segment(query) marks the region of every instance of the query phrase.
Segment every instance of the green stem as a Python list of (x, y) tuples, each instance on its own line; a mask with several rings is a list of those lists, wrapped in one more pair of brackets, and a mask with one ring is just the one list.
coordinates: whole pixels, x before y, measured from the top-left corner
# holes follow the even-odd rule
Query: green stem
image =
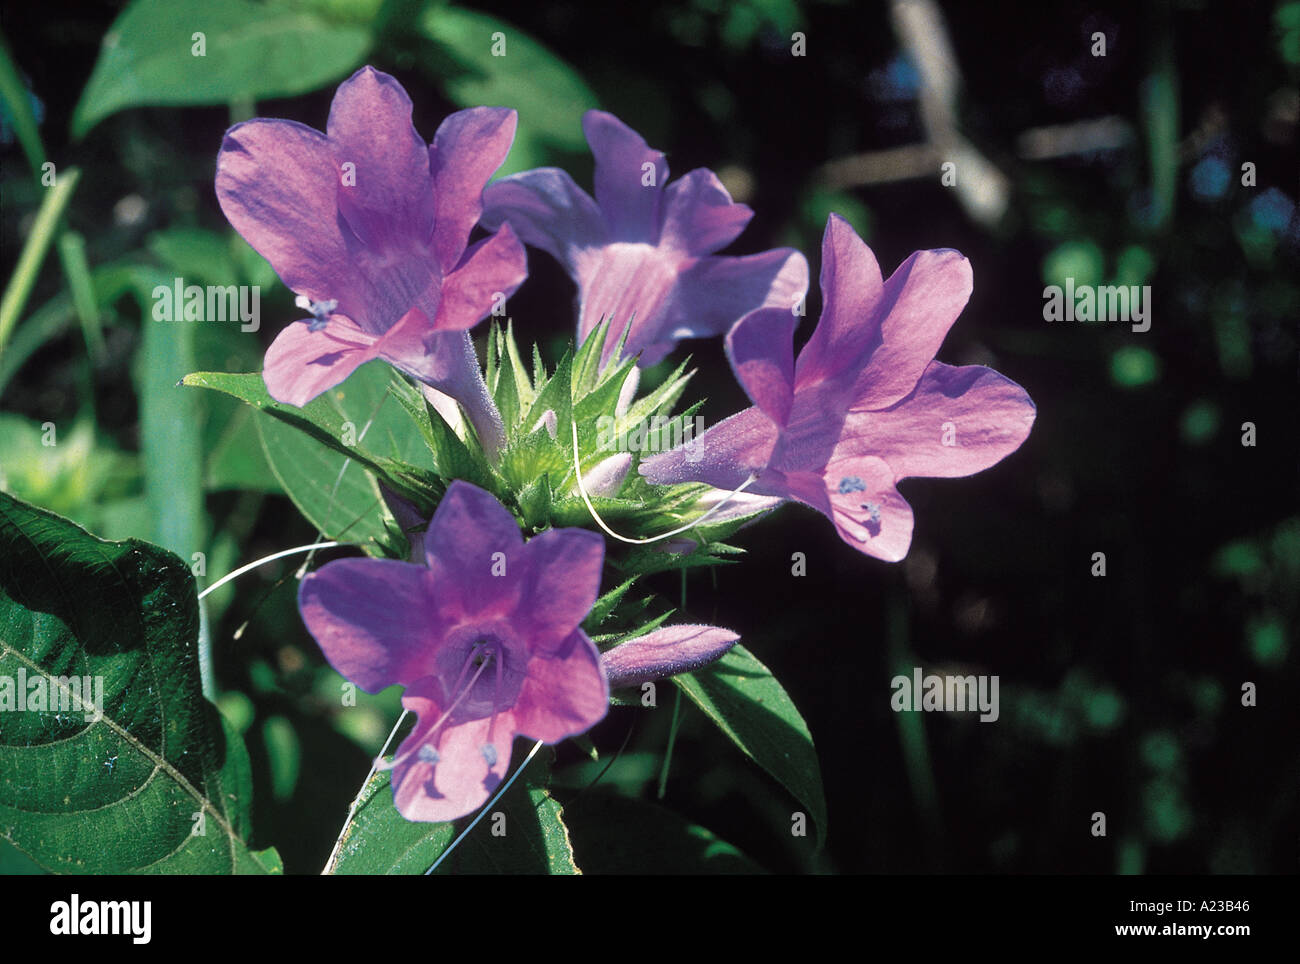
[[(899, 712), (895, 714), (898, 726), (900, 746), (911, 791), (925, 831), (927, 856), (933, 864), (941, 851), (942, 822), (940, 817), (936, 785), (924, 727), (923, 714), (918, 712)], [(915, 657), (908, 643), (908, 616), (905, 602), (895, 595), (889, 603), (887, 632), (889, 658), (894, 674), (910, 677), (915, 664)]]
[(662, 800), (666, 792), (666, 786), (674, 747), (678, 729), (682, 695), (681, 689), (677, 688), (670, 728), (669, 738), (662, 767), (660, 772), (657, 790), (657, 797)]
[(38, 211), (30, 233), (19, 257), (18, 263), (0, 302), (0, 354), (30, 295), (48, 249), (54, 238), (58, 222), (71, 197), (80, 176), (79, 169), (71, 168), (56, 179), (54, 186), (49, 189)]

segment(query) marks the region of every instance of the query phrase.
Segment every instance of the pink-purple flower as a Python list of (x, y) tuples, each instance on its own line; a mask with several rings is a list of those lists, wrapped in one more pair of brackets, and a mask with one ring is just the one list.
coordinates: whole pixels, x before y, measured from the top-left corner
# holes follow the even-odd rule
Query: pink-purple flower
[(402, 705), (419, 716), (416, 727), (401, 745), (391, 765), (395, 807), (409, 820), (443, 821), (462, 816), (481, 805), (506, 774), (516, 733), (551, 744), (585, 731), (605, 716), (609, 689), (596, 647), (579, 627), (597, 597), (604, 551), (603, 539), (587, 529), (549, 529), (525, 543), (515, 519), (487, 492), (463, 481), (454, 481), (437, 508), (424, 539), (425, 565), (366, 558), (333, 561), (301, 581), (299, 602), (304, 621), (334, 669), (370, 693), (396, 684), (406, 687)]
[(491, 312), (495, 299), (512, 294), (527, 275), (523, 246), (508, 227), (466, 249), (470, 233), (480, 216), (482, 187), (502, 163), (513, 140), (517, 118), (513, 109), (481, 107), (457, 112), (443, 120), (431, 145), (426, 145), (412, 126), (412, 102), (393, 77), (365, 66), (343, 83), (333, 99), (325, 134), (293, 121), (260, 118), (236, 125), (226, 133), (217, 162), (216, 191), (221, 207), (234, 227), (268, 261), (310, 316), (282, 331), (267, 353), (264, 378), (271, 396), (298, 406), (338, 383), (362, 363), (379, 357), (459, 400), (490, 446), (498, 440), (500, 420), (487, 395), (467, 331)]
[(588, 111), (582, 124), (595, 159), (595, 199), (577, 187), (566, 171), (545, 167), (503, 178), (485, 189), (483, 223), (490, 228), (509, 223), (525, 242), (548, 252), (566, 268), (578, 285), (580, 341), (605, 319), (613, 319), (604, 354), (608, 361), (620, 333), (628, 328), (624, 356), (639, 354), (642, 367), (660, 361), (680, 338), (722, 335), (748, 311), (768, 305), (791, 309), (803, 298), (808, 286), (808, 264), (799, 252), (786, 247), (743, 257), (715, 256), (741, 233), (754, 213), (746, 205), (734, 203), (717, 177), (709, 169), (696, 169), (668, 185), (669, 168), (662, 152), (651, 149), (642, 137), (608, 112)]
[(831, 519), (845, 542), (867, 554), (890, 562), (904, 558), (911, 543), (913, 511), (896, 488), (897, 481), (913, 476), (962, 477), (986, 469), (1017, 449), (1029, 433), (1037, 411), (1026, 392), (1017, 384), (984, 366), (952, 367), (933, 357), (973, 290), (970, 262), (953, 250), (918, 251), (884, 281), (874, 255), (846, 221), (832, 214), (823, 239), (821, 281), (825, 308), (815, 331), (795, 361), (792, 336), (797, 319), (788, 310), (760, 309), (745, 316), (727, 336), (727, 353), (735, 373), (754, 405), (719, 423), (696, 440), (694, 453), (675, 450), (641, 462), (640, 472), (654, 484), (701, 481), (722, 489), (735, 489), (753, 478), (746, 491), (805, 503)]

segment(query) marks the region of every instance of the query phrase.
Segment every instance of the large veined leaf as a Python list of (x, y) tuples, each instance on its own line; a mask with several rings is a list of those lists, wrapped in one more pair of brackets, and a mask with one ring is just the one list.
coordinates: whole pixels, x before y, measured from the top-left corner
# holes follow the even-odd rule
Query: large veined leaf
[[(560, 805), (542, 785), (547, 766), (541, 755), (530, 762), (526, 771), (437, 869), (437, 874), (580, 874)], [(437, 824), (406, 821), (394, 807), (388, 772), (379, 772), (370, 780), (354, 818), (349, 825), (333, 871), (340, 874), (423, 874), (450, 845), (471, 818)]]
[[(47, 871), (77, 873), (268, 873), (282, 869), (274, 850), (254, 851), (248, 843), (252, 786), (249, 758), (240, 738), (201, 693), (197, 651), (198, 609), (194, 579), (185, 564), (170, 552), (140, 541), (104, 542), (69, 521), (0, 493), (0, 802), (0, 837)], [(75, 685), (93, 702), (89, 707), (72, 699)]]
[(73, 115), (72, 132), (78, 138), (106, 116), (125, 108), (150, 105), (223, 104), (235, 100), (287, 96), (308, 92), (346, 75), (361, 63), (371, 43), (370, 32), (361, 26), (332, 22), (310, 11), (279, 3), (244, 0), (134, 0), (106, 33), (99, 58)]
[(721, 659), (709, 667), (673, 678), (691, 700), (703, 710), (736, 745), (782, 784), (806, 808), (817, 833), (818, 847), (824, 842), (826, 831), (826, 805), (817, 756), (807, 725), (787, 693), (768, 668), (743, 646), (737, 644)]

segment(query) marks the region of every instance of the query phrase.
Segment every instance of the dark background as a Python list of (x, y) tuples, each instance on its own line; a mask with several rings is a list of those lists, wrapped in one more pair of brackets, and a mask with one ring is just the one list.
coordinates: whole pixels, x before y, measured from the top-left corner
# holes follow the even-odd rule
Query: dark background
[[(962, 82), (957, 124), (1008, 183), (1009, 204), (995, 223), (974, 218), (932, 163), (891, 165), (886, 181), (829, 184), (823, 164), (923, 141), (915, 57), (902, 49), (885, 4), (691, 1), (643, 6), (565, 3), (475, 5), (525, 30), (573, 66), (608, 108), (667, 154), (675, 177), (697, 166), (712, 167), (757, 214), (730, 254), (794, 243), (819, 271), (821, 230), (830, 209), (846, 215), (889, 271), (916, 248), (956, 247), (973, 262), (975, 293), (938, 355), (949, 364), (988, 363), (1025, 387), (1039, 408), (1029, 441), (1001, 464), (969, 480), (910, 480), (899, 486), (917, 515), (911, 555), (894, 566), (854, 553), (823, 517), (794, 505), (731, 540), (749, 551), (741, 565), (689, 577), (686, 616), (732, 627), (782, 681), (805, 716), (820, 751), (831, 831), (824, 854), (787, 832), (794, 803), (693, 709), (685, 708), (664, 802), (776, 872), (1294, 872), (1297, 834), (1296, 588), (1300, 585), (1300, 515), (1296, 507), (1297, 130), (1300, 3), (940, 4)], [(229, 118), (224, 107), (146, 108), (115, 114), (74, 144), (67, 125), (119, 3), (45, 3), (5, 11), (3, 31), (43, 111), (42, 133), (52, 158), (84, 169), (68, 222), (85, 235), (91, 264), (143, 243), (149, 232), (175, 223), (227, 230), (211, 189), (215, 155)], [(332, 720), (321, 694), (335, 685), (293, 610), (293, 581), (250, 580), (213, 627), (224, 709), (241, 718), (258, 773), (258, 842), (278, 846), (291, 873), (320, 867), (377, 739)], [(108, 351), (92, 365), (74, 324), (35, 353), (0, 394), (0, 409), (36, 420), (74, 418), (92, 404), (102, 444), (128, 455), (139, 447), (130, 366), (140, 343), (138, 313), (125, 301), (106, 329)], [(1090, 272), (1152, 286), (1152, 329), (1042, 320), (1044, 284)], [(889, 679), (914, 667), (1000, 676), (1001, 719), (891, 713)], [(315, 535), (283, 496), (209, 495), (213, 526), (238, 533), (241, 561), (309, 540)], [(670, 715), (617, 708), (592, 735), (611, 757), (637, 718), (636, 732), (601, 784), (652, 798)], [(510, 304), (520, 341), (541, 340), (551, 361), (571, 326), (572, 283), (544, 253), (530, 252), (530, 280)], [(404, 82), (426, 139), (454, 105), (441, 91), (438, 51), (395, 34), (366, 59)], [(717, 341), (689, 343), (709, 425), (746, 404)], [(12, 271), (34, 204), (19, 151), (4, 145), (4, 273)], [(1025, 156), (1026, 131), (1113, 117), (1118, 139), (1046, 159)], [(323, 127), (334, 84), (307, 97), (259, 102), (257, 112)], [(264, 303), (264, 345), (292, 315), (285, 291)], [(550, 158), (590, 188), (590, 155), (559, 153)], [(148, 202), (144, 220), (123, 226), (113, 210), (130, 193)], [(815, 284), (797, 345), (811, 333), (821, 302)], [(58, 288), (59, 272), (47, 266), (32, 305)], [(793, 30), (806, 34), (807, 57), (789, 55)], [(791, 553), (806, 554), (807, 576), (791, 576)], [(1242, 163), (1256, 164), (1257, 186), (1240, 185)], [(1242, 707), (1244, 682), (1258, 686), (1258, 706)], [(1106, 813), (1107, 836), (1091, 835), (1093, 812)], [(1106, 576), (1091, 576), (1093, 552), (1106, 553)], [(81, 519), (96, 518), (77, 504), (51, 506)], [(1104, 58), (1089, 53), (1096, 31), (1108, 39)], [(1255, 424), (1257, 445), (1242, 446), (1243, 422)], [(676, 576), (659, 576), (658, 588), (676, 597)]]

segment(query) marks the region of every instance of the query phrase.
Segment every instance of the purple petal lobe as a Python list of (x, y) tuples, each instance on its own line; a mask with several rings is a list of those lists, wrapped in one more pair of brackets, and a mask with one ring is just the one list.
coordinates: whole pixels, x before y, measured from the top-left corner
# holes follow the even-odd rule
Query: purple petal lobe
[(712, 663), (730, 649), (740, 637), (728, 629), (704, 625), (676, 625), (661, 628), (643, 636), (627, 641), (602, 654), (601, 660), (612, 688), (626, 687), (694, 670)]
[(397, 561), (365, 558), (336, 560), (305, 576), (299, 587), (299, 605), (305, 624), (331, 665), (342, 675), (372, 694), (394, 684), (409, 684), (428, 674), (441, 639), (439, 627), (431, 619), (429, 572), (423, 567)]
[(493, 717), (461, 718), (453, 715), (443, 726), (433, 729), (448, 708), (436, 679), (428, 678), (408, 688), (402, 699), (403, 706), (418, 715), (418, 725), (400, 746), (390, 771), (396, 809), (408, 820), (434, 822), (449, 821), (469, 813), (482, 805), (508, 772), (515, 729), (512, 715), (508, 710)]
[(662, 152), (650, 148), (642, 137), (611, 114), (593, 110), (584, 115), (583, 127), (595, 160), (595, 197), (605, 217), (612, 240), (651, 243), (658, 242), (661, 193), (669, 175), (669, 168)]
[(581, 630), (575, 630), (551, 653), (534, 657), (528, 664), (527, 675), (512, 712), (519, 733), (532, 739), (553, 743), (586, 730), (604, 718), (608, 708), (609, 689), (596, 647)]
[(459, 261), (466, 247), (470, 231), (479, 220), (482, 210), (481, 196), (484, 186), (506, 158), (516, 133), (517, 113), (509, 108), (478, 107), (456, 112), (448, 116), (439, 127), (429, 151), (435, 210), (434, 252), (444, 274), (449, 272)]
[(876, 258), (869, 247), (861, 240), (848, 222), (838, 215), (832, 214), (828, 219), (823, 238), (820, 283), (824, 298), (822, 315), (811, 337), (798, 356), (796, 380), (800, 387), (833, 378), (842, 372), (859, 369), (880, 341), (879, 322), (874, 313), (881, 300), (883, 280)]
[(216, 193), (224, 214), (242, 237), (267, 260), (287, 287), (316, 301), (338, 298), (342, 313), (356, 316), (361, 302), (351, 294), (355, 272), (337, 222), (337, 194), (339, 179), (326, 136), (304, 125), (285, 120), (257, 119), (233, 126), (224, 137), (217, 163)]
[(912, 509), (895, 488), (892, 470), (883, 460), (870, 456), (837, 456), (827, 464), (822, 481), (825, 487), (819, 492), (802, 492), (801, 499), (832, 519), (843, 541), (867, 555), (890, 562), (898, 561), (905, 557), (910, 546), (913, 527)]
[(482, 224), (490, 230), (509, 222), (525, 243), (546, 251), (576, 275), (578, 254), (602, 246), (607, 240), (607, 231), (599, 209), (592, 198), (578, 187), (567, 173), (556, 168), (540, 168), (503, 178), (484, 189)]
[(945, 249), (915, 252), (881, 285), (875, 257), (843, 218), (831, 214), (824, 237), (822, 282), (825, 305), (817, 330), (801, 354), (796, 367), (796, 383), (800, 387), (830, 380), (840, 387), (854, 407), (876, 409), (890, 406), (912, 391), (973, 290), (970, 263), (957, 252)]
[(793, 400), (794, 365), (793, 350), (793, 333), (798, 319), (792, 312), (778, 308), (758, 309), (745, 316), (729, 332), (726, 341), (727, 354), (737, 378), (753, 402), (778, 425), (784, 425), (789, 417)]
[(913, 394), (886, 410), (849, 413), (840, 447), (841, 454), (872, 454), (888, 463), (896, 480), (910, 476), (963, 477), (984, 470), (1013, 452), (1026, 440), (1036, 415), (1035, 406), (1023, 388), (998, 373), (983, 366), (954, 367), (935, 361), (928, 366)]
[(809, 276), (807, 261), (801, 253), (789, 248), (781, 248), (743, 257), (706, 257), (685, 268), (678, 281), (678, 292), (668, 316), (660, 327), (664, 336), (675, 338), (690, 337), (710, 337), (723, 334), (745, 314), (759, 308), (781, 308), (792, 312), (807, 293)]
[(753, 211), (746, 205), (734, 203), (722, 183), (712, 171), (701, 168), (692, 171), (666, 187), (663, 200), (664, 220), (659, 243), (692, 256), (708, 255), (728, 245), (740, 235), (753, 216)]
[(487, 491), (458, 479), (449, 486), (432, 519), (425, 540), (428, 564), (434, 575), (433, 584), (440, 589), (441, 617), (454, 624), (476, 620), (508, 618), (518, 604), (521, 576), (518, 556), (524, 542), (515, 518)]
[(427, 149), (412, 125), (412, 102), (396, 78), (364, 66), (338, 88), (329, 113), (327, 131), (333, 158), (341, 172), (355, 175), (337, 177), (337, 204), (353, 232), (365, 247), (378, 254), (410, 251), (413, 245), (428, 245), (433, 233), (434, 207)]
[(474, 326), (491, 312), (498, 299), (512, 295), (526, 277), (526, 255), (521, 244), (508, 224), (496, 233), (478, 243), (469, 251), (462, 264), (444, 279), (434, 328), (439, 331), (464, 330)]
[(561, 643), (581, 624), (598, 596), (605, 541), (596, 532), (573, 528), (548, 530), (530, 540), (524, 549), (519, 564), (522, 569), (523, 586), (517, 619), (520, 633), (529, 638), (535, 651), (544, 651)]
[(334, 314), (325, 328), (313, 332), (306, 323), (293, 323), (280, 332), (267, 352), (264, 365), (264, 379), (269, 394), (279, 402), (300, 407), (327, 390), (343, 382), (356, 368), (378, 356), (374, 336), (361, 331), (351, 320), (339, 314)]

